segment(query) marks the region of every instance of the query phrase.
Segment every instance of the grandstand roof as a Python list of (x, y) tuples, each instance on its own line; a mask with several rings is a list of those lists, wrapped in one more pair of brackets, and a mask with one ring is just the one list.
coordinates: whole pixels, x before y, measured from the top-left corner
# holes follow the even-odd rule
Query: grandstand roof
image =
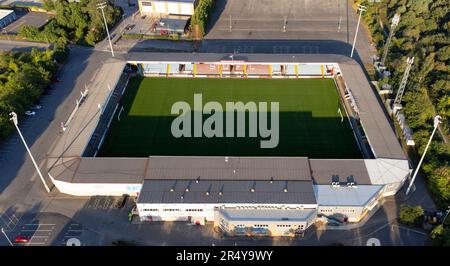
[[(201, 180), (197, 183), (195, 179), (191, 180), (168, 179), (166, 180), (145, 180), (138, 198), (137, 203), (243, 203), (274, 204), (317, 204), (313, 190), (311, 181), (275, 181), (271, 182), (267, 181), (229, 180)], [(286, 187), (288, 192), (283, 192)]]

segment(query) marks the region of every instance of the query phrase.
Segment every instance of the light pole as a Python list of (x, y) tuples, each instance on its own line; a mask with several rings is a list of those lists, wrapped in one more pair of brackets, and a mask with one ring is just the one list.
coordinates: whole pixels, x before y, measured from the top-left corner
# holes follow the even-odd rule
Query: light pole
[(409, 185), (406, 192), (406, 194), (407, 196), (414, 182), (420, 168), (425, 156), (428, 149), (435, 133), (441, 120), (441, 116), (437, 115), (434, 119), (434, 128), (431, 135), (429, 140), (427, 144), (420, 160), (417, 166), (413, 176)]
[(20, 138), (21, 138), (32, 161), (41, 180), (45, 188), (48, 193), (50, 192), (50, 190), (46, 183), (40, 170), (29, 148), (18, 126), (18, 121), (17, 114), (14, 112), (12, 112), (8, 115), (10, 115), (10, 120), (13, 121), (14, 124), (19, 134)]
[(446, 214), (443, 219), (442, 222), (443, 225), (445, 221), (450, 212), (450, 206), (448, 206), (448, 208), (446, 212)]
[(112, 57), (116, 56), (114, 54), (112, 43), (111, 40), (107, 23), (106, 18), (104, 13), (104, 9), (107, 5), (106, 6), (106, 2), (101, 3), (97, 4), (97, 8), (101, 10), (105, 25), (105, 27), (107, 34), (111, 51)]
[(395, 14), (392, 20), (391, 25), (390, 33), (385, 45), (383, 55), (381, 59), (381, 64), (384, 65), (388, 52), (389, 47), (390, 43), (395, 31), (395, 29), (397, 26), (400, 20), (400, 16), (399, 14)]
[(5, 232), (3, 227), (2, 226), (1, 231), (4, 235), (5, 237), (8, 241), (11, 247), (12, 245), (13, 247), (13, 244), (10, 240), (6, 233)]
[(357, 37), (360, 23), (362, 12), (364, 12), (366, 9), (366, 7), (362, 5), (360, 5), (358, 6), (359, 16), (357, 25), (354, 39), (353, 43), (350, 57), (352, 58), (353, 56), (354, 51)]

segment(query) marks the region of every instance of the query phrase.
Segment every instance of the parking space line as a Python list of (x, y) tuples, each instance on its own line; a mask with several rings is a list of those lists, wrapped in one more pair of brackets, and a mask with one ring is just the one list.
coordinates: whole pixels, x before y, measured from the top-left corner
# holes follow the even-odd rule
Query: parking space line
[(32, 226), (36, 225), (41, 226), (54, 226), (57, 224), (24, 224), (28, 226), (28, 225)]
[(50, 232), (54, 230), (52, 229), (35, 229), (37, 230), (29, 229), (24, 229), (20, 231), (27, 232)]

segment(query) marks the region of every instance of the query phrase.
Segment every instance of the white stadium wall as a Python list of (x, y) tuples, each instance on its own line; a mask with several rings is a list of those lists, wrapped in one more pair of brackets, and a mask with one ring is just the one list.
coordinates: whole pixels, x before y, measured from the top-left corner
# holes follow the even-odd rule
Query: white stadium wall
[(127, 194), (131, 196), (137, 196), (140, 191), (142, 187), (142, 184), (131, 183), (127, 184), (105, 183), (73, 183), (62, 181), (57, 180), (53, 180), (54, 184), (60, 192), (71, 195), (78, 196), (122, 196), (123, 194)]
[(173, 1), (167, 0), (169, 1), (152, 1), (149, 0), (145, 1), (140, 1), (139, 5), (140, 7), (141, 14), (145, 14), (168, 15), (179, 15), (192, 16), (194, 13), (194, 3), (183, 2)]

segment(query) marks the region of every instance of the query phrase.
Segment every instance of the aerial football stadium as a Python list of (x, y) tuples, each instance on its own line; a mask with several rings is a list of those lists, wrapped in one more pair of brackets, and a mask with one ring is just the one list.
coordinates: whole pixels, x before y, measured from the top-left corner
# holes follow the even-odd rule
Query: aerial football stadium
[[(126, 194), (136, 197), (136, 212), (142, 222), (181, 221), (197, 224), (212, 223), (228, 235), (294, 236), (303, 234), (308, 227), (319, 221), (336, 225), (361, 222), (368, 219), (380, 207), (384, 198), (395, 194), (409, 177), (410, 171), (408, 161), (379, 100), (360, 65), (352, 59), (344, 56), (325, 54), (234, 54), (134, 53), (123, 60), (111, 59), (100, 66), (94, 80), (87, 85), (71, 115), (66, 122), (47, 159), (47, 169), (50, 179), (61, 192), (79, 196), (94, 196), (99, 195), (118, 196)], [(277, 144), (270, 148), (261, 148), (260, 143), (273, 136), (263, 135), (257, 136), (248, 122), (241, 135), (233, 131), (229, 138), (227, 128), (236, 129), (240, 118), (247, 122), (258, 116), (259, 127), (264, 112), (251, 110), (249, 103), (279, 103)], [(172, 129), (174, 120), (179, 116), (173, 110), (173, 104), (180, 101), (193, 108), (182, 114), (188, 118), (187, 137), (174, 136)], [(211, 117), (226, 117), (230, 112), (233, 119), (231, 124), (215, 122), (216, 135), (212, 136), (202, 132), (196, 132), (195, 125), (204, 126)], [(204, 111), (212, 101), (217, 106), (228, 106), (229, 102), (242, 103), (242, 109)], [(267, 129), (275, 126), (273, 122), (268, 122)]]

